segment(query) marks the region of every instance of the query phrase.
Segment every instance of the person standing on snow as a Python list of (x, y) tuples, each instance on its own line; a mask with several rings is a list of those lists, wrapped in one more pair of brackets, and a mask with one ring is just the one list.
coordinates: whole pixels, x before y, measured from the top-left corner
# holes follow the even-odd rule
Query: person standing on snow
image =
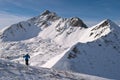
[(25, 63), (28, 67), (29, 63), (29, 58), (30, 58), (29, 54), (27, 54), (24, 56), (22, 57), (25, 59)]

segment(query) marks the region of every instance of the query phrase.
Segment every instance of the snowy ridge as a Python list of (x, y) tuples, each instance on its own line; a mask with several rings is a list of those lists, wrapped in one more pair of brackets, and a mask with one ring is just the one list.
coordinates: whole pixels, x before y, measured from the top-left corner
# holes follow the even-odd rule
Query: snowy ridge
[[(63, 18), (59, 17), (55, 12), (51, 12), (48, 10), (45, 11), (40, 15), (36, 17), (34, 17), (28, 20), (29, 22), (33, 23), (38, 26), (41, 27), (45, 26), (44, 27), (44, 28), (49, 26), (49, 24), (50, 26), (53, 21), (55, 22), (56, 20), (63, 19), (62, 22), (67, 21), (69, 21), (67, 23), (71, 26), (77, 27), (81, 27), (79, 26), (86, 28), (87, 28), (87, 25), (85, 24), (84, 23), (82, 20), (77, 17), (69, 18), (71, 19)], [(56, 25), (60, 26), (62, 24), (60, 23)]]
[(62, 71), (57, 71), (53, 69), (38, 68), (32, 67), (28, 67), (23, 65), (10, 62), (4, 60), (0, 60), (0, 80), (84, 80), (82, 79), (87, 80), (110, 80), (108, 79), (107, 79), (99, 77), (93, 76), (82, 74), (68, 72)]
[(119, 33), (120, 27), (119, 29), (118, 25), (115, 24), (115, 23), (108, 19), (104, 20), (98, 24), (92, 27), (88, 28), (85, 32), (85, 34), (83, 34), (83, 35), (78, 42), (86, 43), (87, 42), (91, 42), (95, 40), (99, 39), (104, 36), (105, 36), (114, 32), (117, 33)]
[[(79, 43), (75, 44), (69, 51), (63, 53), (55, 57), (50, 60), (45, 64), (41, 67), (54, 68), (60, 70), (66, 70), (75, 72), (86, 73), (92, 75), (100, 76), (112, 79), (116, 79), (118, 80), (120, 79), (119, 76), (120, 70), (118, 70), (120, 66), (120, 60), (119, 62), (120, 56), (120, 46), (117, 44), (120, 44), (120, 29), (115, 23), (110, 20), (105, 20), (95, 26), (91, 28), (89, 28), (91, 31), (92, 32), (85, 36), (91, 35), (88, 37), (84, 38), (88, 40), (87, 42), (85, 39), (85, 43)], [(50, 63), (54, 62), (52, 61), (57, 61), (54, 65)], [(90, 38), (90, 37), (92, 37), (91, 41)], [(80, 41), (82, 42), (82, 40)], [(96, 37), (98, 38), (95, 38)], [(89, 41), (91, 42), (88, 42)], [(61, 66), (63, 67), (60, 67)]]

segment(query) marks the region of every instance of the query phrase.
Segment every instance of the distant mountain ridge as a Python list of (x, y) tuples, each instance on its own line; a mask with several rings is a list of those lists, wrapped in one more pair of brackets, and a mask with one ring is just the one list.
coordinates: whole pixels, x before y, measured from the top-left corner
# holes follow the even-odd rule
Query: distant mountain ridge
[[(47, 10), (43, 12), (40, 16), (34, 17), (29, 20), (28, 21), (32, 22), (36, 25), (40, 26), (40, 23), (42, 27), (45, 23), (55, 21), (61, 18), (62, 19), (65, 21), (67, 20), (67, 18), (63, 18), (58, 16), (55, 12), (51, 12), (48, 10)], [(86, 24), (84, 24), (82, 20), (77, 17), (73, 17), (72, 19), (71, 17), (68, 21), (70, 26), (79, 26), (87, 28)], [(46, 24), (46, 26), (47, 26), (47, 25)]]

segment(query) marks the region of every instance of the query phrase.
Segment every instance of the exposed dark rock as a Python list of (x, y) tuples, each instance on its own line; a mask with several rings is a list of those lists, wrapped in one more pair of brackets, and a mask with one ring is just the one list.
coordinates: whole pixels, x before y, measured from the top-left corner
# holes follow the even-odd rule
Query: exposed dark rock
[(97, 30), (100, 28), (107, 26), (109, 26), (110, 23), (108, 22), (111, 20), (108, 19), (106, 20), (98, 26), (97, 26), (90, 31)]
[(110, 25), (109, 24), (108, 20), (107, 22), (106, 20), (104, 23), (100, 25), (102, 27)]
[(86, 24), (84, 24), (82, 20), (77, 17), (74, 17), (70, 19), (70, 25), (75, 27), (79, 27), (80, 26), (86, 28), (88, 28)]

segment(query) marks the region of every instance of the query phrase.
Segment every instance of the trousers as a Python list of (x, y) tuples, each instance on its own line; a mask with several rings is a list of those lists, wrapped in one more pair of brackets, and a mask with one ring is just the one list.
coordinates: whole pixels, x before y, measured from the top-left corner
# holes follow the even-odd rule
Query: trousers
[(28, 66), (29, 65), (28, 61), (30, 60), (25, 60), (26, 65)]

